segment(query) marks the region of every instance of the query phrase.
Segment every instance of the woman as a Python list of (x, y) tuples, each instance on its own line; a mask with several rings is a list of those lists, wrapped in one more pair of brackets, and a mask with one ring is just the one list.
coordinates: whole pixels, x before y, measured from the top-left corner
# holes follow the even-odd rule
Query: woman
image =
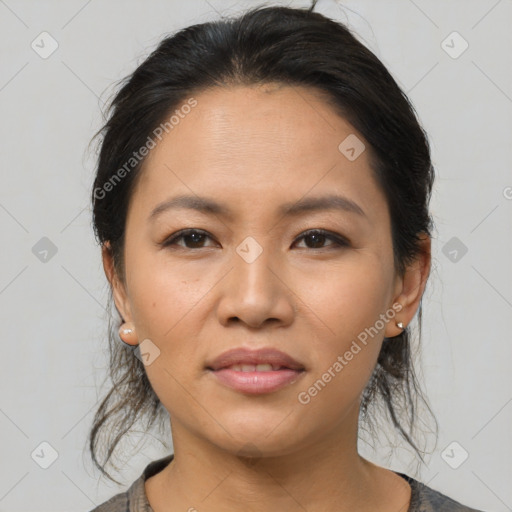
[(96, 458), (102, 431), (117, 435), (108, 445), (107, 462), (119, 440), (139, 418), (170, 419), (174, 454), (150, 463), (129, 489), (101, 505), (94, 511), (304, 511), (474, 511), (408, 476), (373, 464), (357, 452), (359, 421), (371, 424), (380, 400), (398, 432), (422, 456), (413, 436), (416, 400), (422, 398), (411, 364), (409, 325), (417, 312), (421, 323), (421, 299), (430, 273), (432, 220), (428, 208), (434, 177), (428, 142), (409, 102), (381, 62), (342, 25), (314, 13), (312, 9), (255, 8), (236, 19), (192, 26), (167, 39), (134, 71), (114, 99), (103, 137), (93, 193), (94, 226), (120, 322), (117, 326), (123, 344), (111, 337), (113, 387), (97, 411), (90, 439), (93, 461), (108, 475)]

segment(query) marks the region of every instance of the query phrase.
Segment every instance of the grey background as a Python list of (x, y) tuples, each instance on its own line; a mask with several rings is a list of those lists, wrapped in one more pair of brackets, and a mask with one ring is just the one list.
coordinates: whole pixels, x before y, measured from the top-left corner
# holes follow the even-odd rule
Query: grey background
[[(127, 485), (121, 488), (100, 478), (87, 455), (86, 436), (99, 398), (107, 391), (98, 389), (107, 365), (105, 346), (107, 287), (90, 222), (89, 192), (94, 170), (94, 153), (86, 147), (101, 122), (100, 107), (112, 91), (112, 84), (133, 70), (165, 34), (182, 27), (240, 11), (259, 2), (94, 0), (48, 1), (0, 0), (2, 185), (0, 191), (0, 221), (2, 241), (0, 256), (0, 308), (3, 357), (1, 377), (0, 428), (0, 511), (86, 511), (127, 487), (150, 461), (169, 453), (150, 435), (137, 435), (126, 446), (128, 464), (119, 475)], [(410, 97), (430, 138), (437, 179), (431, 207), (437, 227), (433, 243), (433, 270), (424, 299), (424, 328), (421, 366), (424, 383), (441, 428), (438, 445), (417, 478), (460, 501), (482, 510), (512, 511), (512, 442), (511, 438), (512, 390), (509, 367), (512, 354), (510, 332), (512, 313), (512, 143), (511, 0), (345, 1), (343, 10), (333, 1), (320, 1), (316, 10), (346, 23), (378, 55)], [(363, 443), (360, 449), (377, 463), (413, 474), (413, 456), (407, 448), (397, 449), (389, 460)], [(55, 52), (44, 59), (31, 47), (32, 41), (49, 51), (51, 39), (40, 40), (44, 30), (59, 44)], [(457, 57), (465, 42), (451, 33), (457, 31), (470, 46)], [(307, 6), (309, 2), (275, 2), (282, 5)], [(46, 470), (40, 466), (51, 462), (52, 449), (58, 456)]]

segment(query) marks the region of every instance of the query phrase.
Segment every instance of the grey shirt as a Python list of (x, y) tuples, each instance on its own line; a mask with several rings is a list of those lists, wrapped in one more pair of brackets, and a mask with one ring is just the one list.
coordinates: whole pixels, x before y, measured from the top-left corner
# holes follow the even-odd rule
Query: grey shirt
[[(172, 454), (163, 458), (153, 461), (147, 465), (138, 479), (134, 481), (127, 491), (117, 494), (107, 501), (92, 510), (91, 512), (154, 512), (149, 503), (145, 490), (145, 481), (152, 476), (160, 471), (172, 461), (173, 455)], [(411, 490), (411, 499), (408, 512), (483, 512), (465, 506), (443, 494), (402, 473), (395, 473), (403, 478), (410, 484)]]

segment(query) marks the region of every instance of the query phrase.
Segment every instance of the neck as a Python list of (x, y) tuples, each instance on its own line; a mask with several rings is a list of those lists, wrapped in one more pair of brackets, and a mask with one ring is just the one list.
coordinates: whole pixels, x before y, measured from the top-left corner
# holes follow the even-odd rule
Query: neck
[[(208, 440), (198, 437), (174, 419), (172, 426), (174, 449), (174, 459), (165, 469), (147, 481), (146, 486), (148, 497), (155, 512), (181, 510), (218, 512), (228, 510), (235, 512), (262, 512), (270, 510), (286, 510), (290, 512), (303, 512), (307, 510), (321, 510), (327, 512), (384, 510), (406, 511), (411, 490), (406, 482), (394, 473), (379, 467), (361, 457), (357, 451), (357, 415), (352, 415), (351, 421), (346, 419), (335, 432), (321, 432), (318, 438), (295, 448), (287, 446), (286, 452), (259, 441), (254, 451), (259, 453), (260, 457), (242, 456), (240, 450), (223, 449)], [(251, 445), (247, 444), (244, 454), (249, 454)]]

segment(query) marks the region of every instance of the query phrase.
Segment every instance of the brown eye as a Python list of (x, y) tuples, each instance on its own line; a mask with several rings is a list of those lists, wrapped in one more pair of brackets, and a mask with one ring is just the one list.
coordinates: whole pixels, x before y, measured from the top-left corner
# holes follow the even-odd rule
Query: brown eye
[(316, 249), (320, 249), (325, 248), (324, 244), (326, 240), (331, 240), (333, 243), (326, 247), (338, 247), (349, 246), (348, 242), (339, 236), (324, 230), (317, 229), (309, 231), (303, 234), (298, 240), (305, 240), (307, 248)]
[[(187, 229), (179, 232), (175, 234), (168, 239), (162, 244), (164, 247), (173, 246), (173, 245), (183, 247), (189, 249), (196, 249), (204, 247), (204, 243), (206, 239), (211, 238), (206, 232), (200, 230), (194, 229)], [(175, 242), (183, 240), (184, 244), (179, 244)]]

